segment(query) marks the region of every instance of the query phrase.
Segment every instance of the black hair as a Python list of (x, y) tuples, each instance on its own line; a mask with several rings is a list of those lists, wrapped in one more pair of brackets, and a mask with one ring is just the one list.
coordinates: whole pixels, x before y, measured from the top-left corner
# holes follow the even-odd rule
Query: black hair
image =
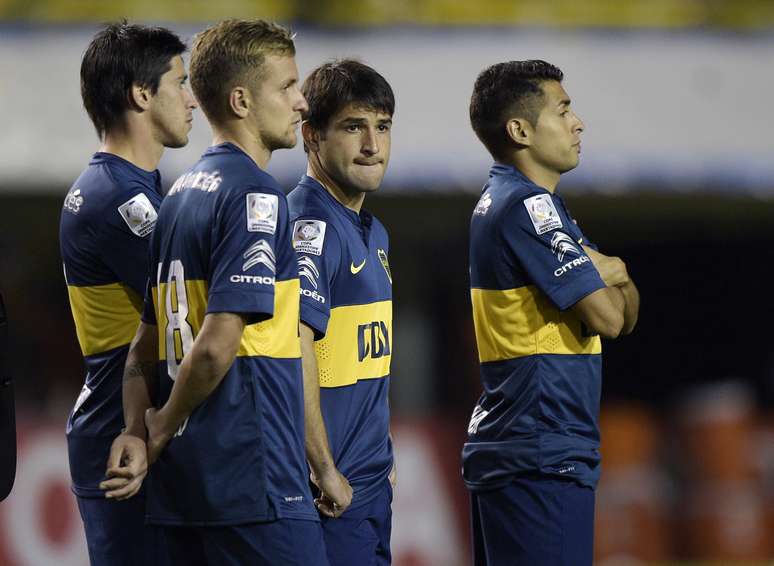
[(314, 130), (321, 131), (327, 128), (332, 117), (343, 108), (351, 104), (384, 113), (393, 116), (395, 108), (394, 93), (386, 79), (371, 67), (353, 59), (343, 59), (325, 63), (313, 70), (303, 83), (302, 91), (310, 109), (304, 114), (304, 118)]
[(83, 55), (80, 72), (82, 97), (84, 106), (100, 138), (123, 121), (124, 114), (130, 107), (129, 91), (134, 83), (150, 88), (152, 95), (157, 92), (162, 75), (171, 69), (170, 60), (186, 51), (186, 46), (176, 34), (165, 28), (136, 25), (123, 21), (110, 24), (96, 34)]
[(470, 103), (470, 118), (473, 129), (480, 140), (495, 158), (500, 158), (512, 142), (505, 127), (508, 120), (514, 117), (522, 117), (535, 127), (544, 103), (544, 93), (540, 84), (545, 81), (563, 81), (563, 73), (558, 67), (541, 60), (503, 62), (490, 66), (479, 74), (475, 83)]

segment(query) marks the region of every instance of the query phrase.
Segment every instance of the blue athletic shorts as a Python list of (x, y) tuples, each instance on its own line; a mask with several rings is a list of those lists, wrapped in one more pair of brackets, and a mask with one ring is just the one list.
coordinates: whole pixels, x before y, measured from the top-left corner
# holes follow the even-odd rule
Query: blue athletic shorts
[(384, 486), (373, 499), (357, 507), (348, 509), (337, 519), (321, 516), (326, 549), (331, 566), (386, 566), (391, 564), (390, 540), (391, 536), (391, 519), (392, 487), (387, 479)]
[(518, 478), (504, 488), (471, 493), (473, 548), (473, 561), (475, 566), (591, 566), (593, 559), (594, 491), (571, 480), (548, 478)]
[(318, 522), (310, 520), (281, 519), (270, 522), (218, 527), (182, 527), (162, 526), (163, 535), (161, 553), (169, 556), (169, 563), (174, 566), (323, 566), (329, 566), (326, 556), (321, 528)]
[(139, 564), (151, 566), (166, 566), (163, 555), (156, 552), (159, 542), (160, 533), (156, 527), (145, 526), (145, 498), (142, 494), (123, 501), (101, 498), (76, 497), (85, 530), (90, 562), (91, 566), (135, 566)]

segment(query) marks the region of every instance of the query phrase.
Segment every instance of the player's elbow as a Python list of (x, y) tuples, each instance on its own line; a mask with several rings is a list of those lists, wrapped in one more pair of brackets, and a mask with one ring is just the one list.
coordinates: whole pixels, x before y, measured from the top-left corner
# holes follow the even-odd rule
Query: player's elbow
[(631, 320), (629, 320), (624, 323), (620, 334), (622, 336), (631, 334), (635, 327), (637, 322), (637, 318), (635, 317)]
[(609, 339), (614, 339), (618, 338), (622, 331), (624, 324), (624, 320), (622, 315), (618, 314), (607, 317), (602, 324), (598, 332), (603, 337)]
[(592, 331), (607, 339), (616, 339), (621, 335), (624, 325), (624, 319), (622, 314), (615, 312), (611, 312), (601, 317), (593, 317), (595, 318), (586, 322)]

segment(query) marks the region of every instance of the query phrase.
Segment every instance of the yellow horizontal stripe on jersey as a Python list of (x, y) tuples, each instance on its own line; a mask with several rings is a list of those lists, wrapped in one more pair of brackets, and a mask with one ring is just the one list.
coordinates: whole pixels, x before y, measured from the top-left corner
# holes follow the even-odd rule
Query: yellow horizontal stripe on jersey
[(362, 305), (351, 305), (332, 308), (325, 337), (315, 342), (315, 350), (321, 387), (338, 387), (355, 384), (358, 380), (383, 378), (389, 375), (392, 349), (392, 304), (390, 300)]
[[(298, 333), (299, 313), (299, 294), (300, 286), (298, 278), (284, 281), (276, 281), (274, 288), (274, 316), (262, 322), (245, 326), (237, 356), (263, 356), (275, 358), (300, 358), (300, 341)], [(194, 338), (199, 334), (206, 313), (208, 292), (208, 283), (203, 280), (187, 280), (185, 284), (186, 290), (187, 312), (186, 321), (190, 325)], [(165, 331), (167, 324), (167, 316), (166, 309), (159, 309), (158, 300), (159, 296), (166, 297), (168, 283), (162, 283), (159, 290), (154, 288), (153, 298), (159, 331), (159, 360), (166, 360), (166, 346)], [(174, 312), (179, 312), (176, 289), (172, 289), (172, 308)], [(182, 359), (182, 352), (176, 352), (177, 359)], [(179, 347), (179, 340), (176, 340), (176, 347)]]
[(274, 317), (261, 322), (247, 326), (243, 334), (238, 356), (265, 356), (273, 358), (297, 358), (301, 356), (299, 332), (299, 308), (300, 284), (298, 278), (275, 282), (274, 299)]
[(84, 356), (96, 354), (129, 344), (133, 338), (139, 324), (142, 307), (142, 298), (130, 288), (120, 283), (94, 286), (78, 286), (68, 285), (68, 295), (80, 346)]
[(597, 336), (583, 337), (581, 321), (571, 310), (560, 312), (546, 296), (533, 285), (505, 290), (471, 289), (474, 324), (480, 362), (498, 361), (538, 354), (601, 354), (601, 339)]

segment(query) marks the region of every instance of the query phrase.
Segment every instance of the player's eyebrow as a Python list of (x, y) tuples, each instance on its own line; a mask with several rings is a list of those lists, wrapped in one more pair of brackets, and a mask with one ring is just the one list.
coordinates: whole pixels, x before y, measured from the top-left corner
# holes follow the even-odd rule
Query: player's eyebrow
[(341, 123), (345, 125), (358, 124), (364, 124), (368, 122), (365, 118), (355, 117), (345, 117), (345, 118), (341, 120)]
[(571, 102), (572, 101), (568, 98), (564, 99), (562, 99), (557, 105), (558, 107), (565, 106), (570, 106)]

